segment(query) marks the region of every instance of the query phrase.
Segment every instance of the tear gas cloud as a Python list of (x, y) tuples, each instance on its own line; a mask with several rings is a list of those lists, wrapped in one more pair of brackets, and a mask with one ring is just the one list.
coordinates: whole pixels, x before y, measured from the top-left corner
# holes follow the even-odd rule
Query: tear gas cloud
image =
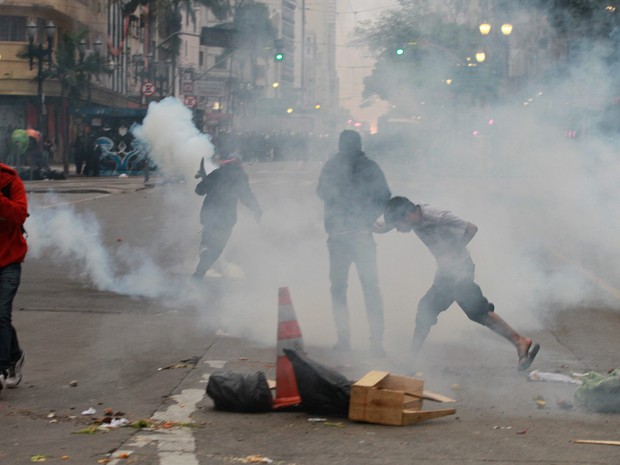
[[(393, 194), (449, 210), (480, 227), (469, 247), (476, 266), (476, 280), (502, 317), (524, 335), (536, 328), (553, 304), (568, 307), (596, 301), (618, 308), (618, 302), (592, 283), (592, 272), (601, 280), (617, 283), (620, 245), (616, 238), (620, 223), (617, 182), (620, 165), (614, 146), (618, 139), (598, 137), (596, 113), (580, 119), (579, 128), (589, 128), (588, 137), (572, 139), (563, 138), (575, 117), (586, 116), (572, 109), (612, 100), (607, 67), (594, 49), (587, 55), (572, 57), (570, 71), (521, 87), (500, 105), (434, 104), (433, 95), (418, 95), (409, 112), (412, 116), (420, 112), (420, 102), (432, 108), (432, 119), (446, 125), (417, 134), (401, 147), (378, 145), (379, 136), (363, 135), (365, 152), (382, 166)], [(209, 139), (192, 125), (191, 114), (177, 99), (169, 98), (151, 106), (142, 126), (133, 131), (148, 147), (163, 176), (179, 176), (185, 182), (162, 187), (160, 223), (151, 229), (149, 244), (141, 248), (130, 244), (113, 253), (104, 246), (96, 219), (69, 209), (55, 209), (47, 215), (34, 214), (28, 221), (32, 255), (38, 257), (46, 247), (73, 260), (76, 273), (99, 289), (166, 300), (172, 306), (197, 308), (211, 327), (273, 345), (275, 340), (278, 286), (289, 286), (306, 344), (330, 346), (336, 340), (330, 305), (326, 239), (322, 223), (322, 206), (314, 191), (321, 163), (247, 167), (253, 189), (265, 213), (259, 225), (242, 205), (237, 226), (214, 272), (244, 277), (227, 280), (222, 289), (191, 284), (188, 278), (196, 264), (200, 234), (199, 214), (201, 198), (192, 193), (201, 156), (208, 160), (213, 149)], [(432, 282), (435, 266), (430, 254), (413, 234), (390, 233), (376, 236), (381, 287), (385, 306), (387, 351), (399, 353), (410, 344), (416, 305)], [(353, 346), (367, 348), (367, 325), (361, 290), (354, 267), (348, 280)], [(428, 342), (464, 337), (471, 340), (471, 332), (481, 330), (453, 307), (441, 317)], [(119, 278), (129, 276), (140, 285), (131, 289), (121, 288)], [(484, 338), (493, 348), (503, 345), (486, 329)], [(286, 175), (282, 190), (266, 181)], [(260, 170), (282, 170), (280, 174), (261, 177)], [(160, 261), (162, 250), (174, 251), (165, 262)], [(80, 246), (76, 231), (92, 246)], [(316, 162), (330, 153), (312, 154)]]
[(191, 110), (174, 97), (168, 97), (160, 101), (150, 103), (147, 114), (141, 125), (132, 128), (133, 135), (145, 145), (148, 152), (160, 170), (167, 176), (179, 175), (187, 179), (192, 179), (198, 168), (200, 159), (205, 157), (205, 167), (208, 172), (215, 167), (210, 163), (210, 158), (213, 154), (213, 147), (208, 135), (200, 132), (193, 123)]

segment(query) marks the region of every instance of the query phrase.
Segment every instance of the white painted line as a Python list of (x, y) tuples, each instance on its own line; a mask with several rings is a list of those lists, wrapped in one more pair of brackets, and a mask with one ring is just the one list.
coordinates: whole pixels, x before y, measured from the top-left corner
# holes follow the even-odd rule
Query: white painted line
[[(177, 427), (167, 430), (159, 430), (155, 432), (138, 433), (128, 445), (130, 447), (140, 448), (146, 445), (157, 443), (159, 461), (159, 465), (200, 465), (195, 454), (196, 446), (192, 428), (182, 427)], [(164, 410), (160, 410), (153, 415), (152, 420), (159, 421), (167, 421), (185, 423), (191, 422), (191, 415), (196, 409), (196, 404), (202, 400), (206, 393), (204, 389), (185, 389), (181, 393), (170, 398), (177, 403), (169, 406)], [(113, 458), (108, 465), (116, 465), (128, 463), (126, 459), (122, 460)], [(132, 451), (124, 451), (129, 453)]]

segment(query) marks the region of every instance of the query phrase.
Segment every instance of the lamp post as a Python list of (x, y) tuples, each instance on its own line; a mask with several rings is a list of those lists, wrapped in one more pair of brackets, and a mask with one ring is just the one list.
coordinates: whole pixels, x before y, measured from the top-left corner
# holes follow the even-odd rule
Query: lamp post
[[(98, 62), (99, 60), (102, 49), (103, 43), (100, 36), (93, 44), (93, 50), (88, 50), (87, 47), (86, 40), (82, 38), (78, 44), (79, 64), (82, 65), (87, 55), (94, 52)], [(87, 99), (90, 104), (91, 98), (91, 88), (90, 84), (91, 78), (91, 74), (90, 69), (87, 74)]]
[[(45, 118), (47, 114), (45, 107), (45, 97), (43, 91), (43, 82), (46, 77), (43, 70), (43, 63), (47, 60), (47, 68), (51, 71), (52, 63), (53, 41), (56, 27), (50, 19), (45, 27), (47, 38), (47, 47), (41, 42), (35, 45), (35, 38), (38, 28), (36, 22), (31, 19), (27, 24), (26, 28), (28, 39), (28, 53), (30, 69), (33, 70), (34, 59), (37, 59), (37, 93), (40, 143), (45, 142), (46, 122)], [(30, 175), (32, 180), (33, 170), (33, 163), (32, 154), (30, 154)]]
[(154, 81), (156, 84), (156, 88), (161, 98), (162, 98), (169, 93), (169, 85), (170, 71), (172, 64), (172, 60), (169, 58), (163, 62), (163, 66), (159, 66), (162, 64), (156, 60), (154, 63)]
[[(500, 42), (502, 43), (503, 53), (501, 60), (501, 77), (506, 81), (508, 81), (510, 77), (510, 51), (507, 39), (512, 34), (513, 26), (511, 23), (506, 22), (501, 24), (499, 29), (500, 33)], [(482, 36), (490, 36), (494, 29), (492, 25), (486, 21), (479, 24), (479, 31)], [(483, 55), (486, 59), (486, 54)], [(493, 59), (492, 54), (490, 59)], [(483, 51), (478, 53), (484, 53)]]

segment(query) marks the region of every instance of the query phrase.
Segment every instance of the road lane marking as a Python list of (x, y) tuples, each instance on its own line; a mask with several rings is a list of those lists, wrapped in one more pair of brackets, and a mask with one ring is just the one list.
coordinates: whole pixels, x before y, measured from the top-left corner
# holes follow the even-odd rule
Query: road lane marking
[[(193, 433), (194, 428), (180, 427), (167, 430), (159, 430), (155, 432), (142, 432), (135, 435), (127, 445), (131, 447), (138, 448), (155, 443), (157, 444), (159, 460), (159, 465), (200, 465), (195, 453), (196, 443)], [(167, 421), (183, 423), (192, 423), (191, 415), (196, 409), (196, 405), (205, 397), (205, 389), (184, 389), (180, 394), (169, 397), (176, 403), (156, 412), (151, 419), (157, 421)], [(108, 465), (116, 465), (127, 463), (126, 459), (113, 458)], [(132, 451), (124, 451), (130, 453)]]

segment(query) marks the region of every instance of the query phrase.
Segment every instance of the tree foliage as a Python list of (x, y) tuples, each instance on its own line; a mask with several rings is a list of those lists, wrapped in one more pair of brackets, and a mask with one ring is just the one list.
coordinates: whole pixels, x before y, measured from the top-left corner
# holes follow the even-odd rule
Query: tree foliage
[[(544, 36), (554, 37), (567, 44), (571, 57), (577, 57), (579, 52), (587, 53), (595, 47), (609, 66), (617, 67), (620, 60), (620, 13), (613, 2), (598, 0), (478, 0), (477, 5), (478, 9), (470, 10), (471, 0), (447, 0), (441, 3), (431, 0), (398, 0), (399, 6), (382, 14), (376, 21), (360, 23), (353, 35), (352, 44), (367, 48), (377, 60), (371, 75), (365, 79), (364, 98), (378, 97), (394, 103), (402, 103), (408, 100), (415, 101), (420, 95), (441, 92), (441, 80), (458, 77), (451, 89), (458, 90), (460, 84), (467, 85), (476, 79), (484, 88), (484, 92), (492, 94), (497, 91), (499, 71), (490, 66), (466, 67), (463, 62), (468, 57), (473, 57), (479, 44), (480, 36), (477, 28), (467, 25), (473, 13), (484, 19), (509, 22), (511, 18), (526, 18), (530, 15), (545, 16), (551, 29)], [(396, 55), (395, 51), (401, 47), (403, 54)]]
[[(79, 49), (79, 44), (88, 37), (89, 33), (88, 29), (82, 29), (72, 34), (63, 33), (60, 37), (55, 50), (55, 57), (51, 69), (43, 69), (43, 79), (50, 78), (58, 80), (61, 86), (61, 98), (67, 98), (70, 104), (77, 105), (83, 100), (89, 91), (91, 84), (91, 77), (96, 77), (107, 72), (104, 58), (91, 51), (80, 58)], [(30, 59), (31, 54), (37, 55), (37, 48), (33, 52), (27, 46), (17, 54), (20, 59)]]
[(446, 91), (446, 80), (453, 78), (459, 68), (467, 65), (467, 59), (475, 55), (478, 37), (477, 31), (459, 21), (465, 10), (466, 0), (455, 0), (448, 2), (452, 7), (449, 15), (435, 10), (429, 0), (406, 1), (401, 0), (401, 8), (387, 11), (375, 22), (362, 22), (354, 31), (352, 43), (359, 46), (366, 46), (377, 59), (374, 69), (364, 82), (364, 98), (370, 98), (374, 96), (401, 104), (414, 102), (422, 95), (434, 94)]

